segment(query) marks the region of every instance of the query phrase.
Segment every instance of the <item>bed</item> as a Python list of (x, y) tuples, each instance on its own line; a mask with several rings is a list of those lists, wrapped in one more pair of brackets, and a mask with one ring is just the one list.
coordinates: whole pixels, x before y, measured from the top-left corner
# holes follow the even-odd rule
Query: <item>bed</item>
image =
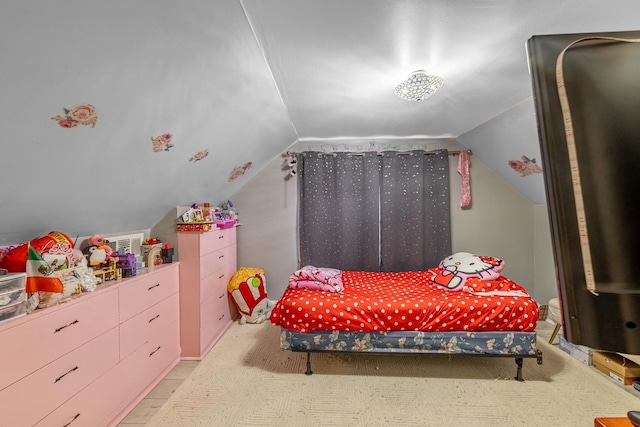
[[(542, 354), (537, 347), (535, 327), (539, 316), (539, 306), (521, 285), (499, 274), (504, 263), (482, 271), (477, 271), (477, 264), (487, 265), (490, 258), (460, 252), (445, 259), (438, 267), (423, 271), (385, 272), (344, 271), (306, 266), (291, 275), (288, 287), (271, 312), (270, 321), (281, 328), (280, 347), (285, 350), (307, 353), (307, 375), (312, 374), (310, 352), (404, 353), (473, 356), (514, 357), (517, 366), (515, 379), (522, 381), (523, 358), (534, 358), (542, 365)], [(464, 263), (471, 264), (472, 273), (462, 271)], [(468, 261), (469, 256), (479, 261)]]

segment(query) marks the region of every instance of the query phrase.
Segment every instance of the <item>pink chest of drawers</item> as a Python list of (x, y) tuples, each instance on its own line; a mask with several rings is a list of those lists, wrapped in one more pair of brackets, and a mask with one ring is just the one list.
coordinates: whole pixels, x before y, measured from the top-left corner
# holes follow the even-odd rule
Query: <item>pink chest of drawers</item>
[(227, 285), (236, 270), (236, 229), (232, 228), (205, 232), (178, 232), (178, 254), (180, 262), (180, 318), (182, 359), (200, 360), (213, 346), (231, 324), (236, 311), (227, 294)]
[(4, 345), (0, 355), (0, 365), (6, 367), (0, 371), (0, 399), (2, 410), (0, 426), (109, 426), (118, 423), (178, 361), (180, 352), (179, 338), (178, 263), (149, 271), (132, 278), (99, 286), (95, 292), (85, 294), (62, 304), (4, 323), (0, 327), (0, 341)]

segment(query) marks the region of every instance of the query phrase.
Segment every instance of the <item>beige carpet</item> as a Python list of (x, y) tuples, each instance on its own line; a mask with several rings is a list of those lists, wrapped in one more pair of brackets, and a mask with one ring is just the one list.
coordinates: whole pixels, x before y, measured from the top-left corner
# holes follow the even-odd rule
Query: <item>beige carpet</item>
[(625, 416), (627, 410), (640, 410), (640, 400), (603, 375), (544, 342), (538, 343), (544, 358), (544, 365), (537, 365), (534, 359), (524, 359), (524, 383), (513, 380), (516, 369), (514, 359), (407, 355), (311, 354), (313, 375), (304, 375), (306, 355), (279, 350), (279, 329), (267, 323), (260, 325), (240, 325), (236, 323), (154, 416), (148, 425), (157, 426), (412, 426), (592, 426), (595, 416)]

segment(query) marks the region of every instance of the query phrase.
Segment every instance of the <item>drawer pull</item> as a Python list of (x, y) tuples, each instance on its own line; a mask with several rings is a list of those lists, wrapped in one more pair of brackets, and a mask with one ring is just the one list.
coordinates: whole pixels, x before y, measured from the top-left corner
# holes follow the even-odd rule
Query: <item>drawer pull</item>
[(156, 349), (149, 354), (149, 357), (153, 356), (153, 354), (154, 354), (162, 348), (159, 345)]
[(219, 318), (218, 320), (222, 320), (225, 316), (223, 313)]
[(223, 292), (219, 297), (219, 299), (221, 299), (227, 294)]
[(219, 279), (221, 279), (226, 275), (224, 274), (223, 274), (219, 276)]
[(150, 321), (148, 321), (149, 323), (160, 317), (160, 314), (157, 314), (156, 316), (148, 320)]
[(220, 259), (224, 258), (224, 255), (220, 255), (219, 258)]
[(55, 328), (54, 334), (59, 332), (64, 329), (73, 325), (79, 323), (79, 320), (74, 320), (74, 321), (68, 324), (63, 326), (56, 329)]
[(159, 282), (158, 284), (152, 286), (147, 289), (150, 290), (156, 287), (159, 287), (160, 286)]
[(63, 427), (67, 427), (73, 423), (80, 415), (80, 413), (77, 413), (73, 418), (73, 419), (66, 424), (63, 425)]
[(77, 366), (76, 366), (60, 376), (59, 377), (55, 379), (54, 384), (60, 381), (64, 377), (69, 374), (75, 371), (80, 368)]
[(224, 237), (224, 235), (221, 235), (217, 238), (219, 239), (223, 239)]

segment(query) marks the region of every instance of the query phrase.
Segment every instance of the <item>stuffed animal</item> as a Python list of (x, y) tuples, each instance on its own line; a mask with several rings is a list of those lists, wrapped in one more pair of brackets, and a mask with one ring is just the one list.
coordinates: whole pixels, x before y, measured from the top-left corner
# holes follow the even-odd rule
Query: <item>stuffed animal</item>
[(241, 315), (240, 324), (251, 323), (262, 323), (268, 318), (275, 302), (267, 298), (267, 294), (265, 286), (266, 279), (263, 270), (256, 268), (241, 267), (234, 275), (229, 282), (228, 287), (228, 292), (231, 298)]
[(459, 252), (442, 260), (436, 270), (438, 272), (432, 278), (433, 283), (452, 291), (462, 291), (468, 278), (478, 278), (481, 280), (493, 280), (498, 278), (505, 264), (503, 260), (488, 256), (471, 254), (466, 252)]
[(88, 265), (92, 267), (107, 263), (107, 256), (106, 252), (104, 248), (106, 246), (101, 246), (91, 245), (84, 249), (83, 252), (87, 261)]
[(102, 248), (105, 252), (106, 256), (105, 261), (108, 261), (111, 257), (112, 249), (108, 244), (108, 240), (107, 240), (101, 235), (96, 234), (96, 235), (91, 236), (89, 239), (89, 244), (93, 246), (103, 247)]
[(71, 267), (78, 266), (87, 266), (87, 260), (82, 251), (74, 248), (70, 256), (70, 265)]

